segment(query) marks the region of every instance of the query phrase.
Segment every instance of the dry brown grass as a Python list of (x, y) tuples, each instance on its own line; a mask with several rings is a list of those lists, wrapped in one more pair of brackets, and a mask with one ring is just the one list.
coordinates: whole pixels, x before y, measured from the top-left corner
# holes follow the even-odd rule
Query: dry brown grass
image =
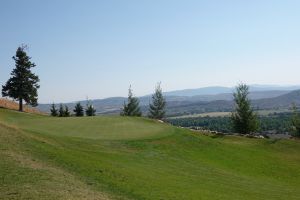
[[(18, 110), (19, 108), (19, 104), (17, 102), (4, 98), (0, 98), (0, 108), (4, 108), (14, 110)], [(43, 113), (37, 109), (35, 108), (30, 107), (26, 105), (23, 106), (24, 112), (30, 113), (41, 114), (45, 114)]]

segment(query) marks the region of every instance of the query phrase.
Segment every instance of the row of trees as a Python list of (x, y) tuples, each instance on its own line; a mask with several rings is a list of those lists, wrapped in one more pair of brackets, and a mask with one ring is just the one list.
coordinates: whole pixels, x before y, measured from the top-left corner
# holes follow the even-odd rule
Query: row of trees
[[(28, 56), (26, 52), (27, 47), (23, 45), (17, 48), (16, 55), (12, 57), (15, 62), (15, 67), (11, 73), (11, 76), (8, 80), (5, 85), (2, 86), (2, 96), (6, 97), (7, 96), (19, 101), (19, 111), (23, 111), (23, 101), (30, 105), (35, 106), (37, 105), (37, 100), (39, 85), (39, 77), (31, 71), (36, 65), (31, 61), (31, 57)], [(238, 85), (234, 94), (234, 101), (236, 105), (235, 111), (232, 113), (231, 118), (232, 126), (235, 132), (242, 134), (251, 134), (258, 130), (259, 126), (257, 115), (253, 110), (251, 106), (251, 103), (248, 97), (249, 93), (249, 87), (244, 84)], [(155, 88), (155, 92), (152, 96), (152, 101), (149, 106), (149, 117), (155, 119), (163, 119), (165, 116), (165, 112), (166, 102), (159, 83)], [(132, 90), (130, 86), (129, 90), (127, 103), (124, 102), (124, 105), (121, 114), (123, 116), (140, 116), (142, 115), (139, 104), (138, 98), (133, 96)], [(296, 136), (300, 136), (300, 114), (296, 107), (294, 107), (294, 114), (292, 120), (292, 127)], [(70, 112), (67, 106), (60, 105), (58, 111), (53, 103), (51, 110), (51, 115), (65, 117), (70, 116)], [(75, 116), (84, 116), (84, 109), (78, 102), (74, 109)], [(88, 116), (94, 116), (96, 111), (92, 105), (88, 103), (85, 113)]]
[[(93, 105), (89, 103), (86, 105), (86, 109), (84, 110), (83, 106), (82, 106), (79, 101), (75, 106), (73, 111), (75, 116), (80, 117), (84, 116), (84, 112), (86, 115), (87, 116), (95, 116), (96, 112), (96, 110), (93, 106)], [(51, 106), (50, 110), (51, 116), (58, 117), (67, 117), (71, 116), (71, 114), (68, 108), (68, 106), (61, 104), (60, 103), (59, 109), (57, 109), (55, 104), (53, 103)]]
[[(149, 113), (148, 117), (150, 118), (162, 120), (165, 116), (165, 111), (166, 101), (162, 93), (161, 85), (162, 84), (158, 83), (155, 89), (155, 93), (152, 96), (152, 103), (149, 104)], [(133, 95), (132, 89), (130, 85), (128, 93), (127, 104), (125, 101), (122, 110), (120, 114), (122, 116), (133, 116), (138, 117), (142, 116), (142, 114), (139, 103), (139, 99)], [(58, 110), (53, 102), (50, 109), (51, 116), (65, 117), (69, 117), (71, 115), (68, 106), (61, 104), (60, 105)], [(84, 116), (84, 109), (81, 105), (79, 101), (75, 106), (73, 111), (75, 116), (79, 117)], [(96, 112), (96, 110), (93, 106), (92, 104), (88, 103), (87, 104), (85, 111), (86, 116), (95, 116)]]
[[(165, 112), (166, 101), (163, 95), (160, 82), (158, 83), (155, 89), (155, 93), (152, 96), (152, 103), (149, 104), (149, 112), (148, 117), (150, 118), (162, 120), (165, 116)], [(133, 116), (138, 117), (142, 116), (142, 114), (139, 103), (139, 99), (133, 95), (132, 89), (130, 85), (128, 92), (127, 104), (125, 101), (122, 110), (120, 114), (122, 116)], [(53, 103), (51, 106), (50, 110), (51, 116), (65, 117), (69, 117), (71, 115), (68, 106), (60, 104), (59, 109), (57, 109), (55, 104)], [(75, 106), (73, 111), (75, 116), (79, 117), (84, 116), (84, 109), (81, 105), (79, 101)], [(86, 116), (95, 116), (96, 112), (96, 110), (93, 106), (92, 104), (88, 103), (87, 104), (85, 111)]]
[[(160, 120), (164, 118), (165, 116), (166, 111), (165, 110), (166, 106), (166, 102), (165, 97), (164, 97), (162, 92), (161, 83), (158, 83), (152, 96), (152, 101), (149, 105), (149, 112), (148, 117), (151, 118)], [(122, 116), (134, 116), (138, 117), (142, 116), (142, 113), (139, 104), (139, 99), (133, 95), (131, 86), (129, 87), (127, 103), (124, 102), (124, 104), (122, 110), (120, 114)]]

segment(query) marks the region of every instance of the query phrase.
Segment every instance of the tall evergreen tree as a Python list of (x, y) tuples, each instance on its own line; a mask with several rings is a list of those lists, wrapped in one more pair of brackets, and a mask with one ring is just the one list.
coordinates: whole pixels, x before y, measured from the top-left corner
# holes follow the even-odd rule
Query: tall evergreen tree
[(95, 116), (96, 114), (96, 110), (92, 104), (88, 102), (87, 105), (86, 111), (85, 111), (87, 116)]
[(65, 116), (65, 112), (64, 108), (62, 104), (60, 104), (59, 111), (58, 117), (59, 116), (60, 117), (64, 117)]
[(57, 110), (55, 105), (54, 102), (51, 106), (50, 110), (51, 114), (51, 116), (55, 116), (53, 117), (58, 116), (58, 110)]
[(38, 84), (39, 80), (38, 76), (31, 72), (31, 68), (37, 66), (29, 60), (31, 59), (25, 51), (26, 46), (22, 46), (17, 48), (16, 55), (12, 57), (15, 62), (15, 67), (11, 73), (11, 76), (4, 86), (2, 84), (2, 96), (7, 96), (19, 101), (19, 111), (23, 111), (23, 100), (28, 104), (33, 106), (37, 106), (37, 99), (38, 95), (37, 90), (40, 86)]
[(69, 117), (70, 116), (70, 112), (68, 106), (65, 106), (64, 113), (64, 117)]
[(120, 115), (125, 116), (141, 116), (142, 114), (140, 110), (139, 103), (139, 99), (136, 97), (134, 97), (132, 92), (131, 85), (129, 88), (128, 94), (127, 105), (124, 101), (124, 105), (122, 110), (120, 114)]
[(291, 123), (292, 121), (292, 129), (293, 133), (292, 131), (293, 136), (298, 137), (300, 137), (300, 115), (298, 110), (296, 106), (297, 105), (293, 105), (293, 113)]
[(80, 116), (84, 116), (84, 110), (79, 101), (75, 106), (75, 109), (73, 110), (75, 114), (75, 116), (80, 117)]
[(256, 112), (255, 114), (253, 110), (251, 107), (251, 103), (248, 97), (249, 93), (249, 87), (245, 84), (240, 84), (236, 87), (236, 91), (234, 94), (234, 101), (236, 105), (235, 111), (233, 112), (232, 113), (231, 118), (234, 131), (241, 134), (250, 134), (258, 130), (258, 122)]
[(165, 115), (165, 110), (166, 102), (162, 92), (161, 85), (162, 84), (158, 83), (155, 89), (155, 93), (152, 96), (152, 102), (149, 106), (149, 116), (150, 118), (159, 119), (163, 119)]

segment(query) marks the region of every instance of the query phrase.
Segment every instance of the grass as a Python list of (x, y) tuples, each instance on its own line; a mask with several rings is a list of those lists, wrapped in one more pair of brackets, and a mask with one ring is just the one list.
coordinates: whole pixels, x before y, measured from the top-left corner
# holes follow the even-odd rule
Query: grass
[[(0, 98), (0, 108), (4, 108), (14, 110), (19, 110), (19, 104), (17, 102), (4, 98)], [(23, 108), (24, 112), (39, 114), (45, 114), (41, 112), (38, 109), (25, 105), (23, 105)]]
[(253, 139), (231, 136), (216, 138), (200, 135), (185, 129), (177, 128), (147, 119), (139, 118), (106, 117), (76, 118), (58, 118), (13, 112), (8, 110), (0, 109), (0, 199), (127, 199), (139, 199), (143, 200), (152, 199), (192, 200), (209, 199), (299, 199), (300, 193), (300, 142), (296, 140), (281, 140)]
[(32, 151), (28, 149), (28, 146), (24, 145), (29, 139), (33, 140), (32, 136), (25, 133), (18, 129), (0, 124), (0, 199), (78, 199), (99, 199), (108, 200), (111, 198), (104, 193), (90, 189), (85, 183), (75, 176), (65, 170), (61, 169), (50, 163), (47, 163), (31, 155)]

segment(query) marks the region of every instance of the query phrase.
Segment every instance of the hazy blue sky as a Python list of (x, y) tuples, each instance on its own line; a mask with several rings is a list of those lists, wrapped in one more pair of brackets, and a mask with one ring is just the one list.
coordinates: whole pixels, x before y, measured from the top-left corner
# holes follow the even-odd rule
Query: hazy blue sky
[(255, 0), (247, 1), (241, 0), (173, 1), (155, 0), (142, 1), (118, 0), (101, 1), (81, 0), (76, 1), (56, 0), (41, 1), (1, 0), (0, 5), (0, 84), (4, 84), (15, 64), (11, 58), (20, 44), (24, 43), (29, 45), (28, 53), (37, 65), (35, 71), (41, 78), (39, 94), (41, 102), (62, 102), (83, 99), (87, 96), (92, 99), (113, 96), (125, 96), (130, 83), (136, 95), (144, 95), (152, 92), (157, 81), (161, 81), (164, 91), (179, 89), (192, 88), (216, 85), (231, 86), (241, 81), (251, 84), (266, 84), (295, 85), (300, 83), (300, 1), (277, 0)]

